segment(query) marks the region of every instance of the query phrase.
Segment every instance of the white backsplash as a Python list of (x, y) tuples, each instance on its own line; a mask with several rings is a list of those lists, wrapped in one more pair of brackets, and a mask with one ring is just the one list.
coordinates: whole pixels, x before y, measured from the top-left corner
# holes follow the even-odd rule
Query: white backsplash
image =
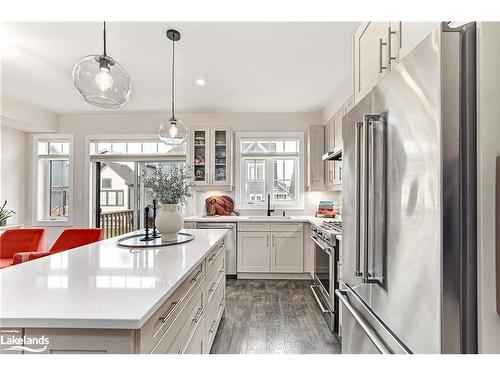
[[(302, 210), (289, 210), (285, 213), (290, 216), (313, 215), (318, 207), (319, 201), (324, 200), (332, 200), (341, 205), (342, 196), (340, 191), (333, 192), (305, 192), (305, 208)], [(205, 215), (205, 199), (210, 196), (215, 195), (225, 195), (230, 196), (234, 201), (234, 192), (214, 191), (205, 191), (201, 192), (193, 192), (193, 203), (195, 203), (190, 210), (190, 215), (200, 216), (201, 215)], [(246, 216), (254, 215), (255, 216), (267, 214), (265, 210), (237, 210), (241, 215)], [(277, 209), (272, 215), (282, 215), (282, 210)]]

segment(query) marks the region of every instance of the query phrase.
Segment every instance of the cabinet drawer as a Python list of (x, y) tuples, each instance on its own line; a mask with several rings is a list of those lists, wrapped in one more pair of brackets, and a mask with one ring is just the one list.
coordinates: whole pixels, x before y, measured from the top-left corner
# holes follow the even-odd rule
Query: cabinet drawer
[(142, 327), (139, 332), (139, 353), (149, 353), (164, 333), (168, 330), (188, 301), (196, 289), (203, 283), (205, 274), (205, 266), (203, 261), (191, 273), (186, 279), (173, 293)]
[(207, 304), (209, 303), (216, 289), (221, 282), (223, 278), (225, 282), (224, 261), (224, 257), (218, 257), (217, 263), (217, 267), (214, 267), (208, 274), (206, 278), (206, 286)]
[(271, 223), (271, 231), (276, 232), (287, 232), (302, 231), (303, 229), (303, 223)]
[(225, 252), (225, 244), (224, 239), (214, 246), (214, 247), (207, 256), (206, 259), (206, 264), (207, 272), (210, 273), (214, 264), (218, 261), (220, 257), (225, 255), (224, 250)]
[(222, 282), (217, 288), (216, 292), (209, 305), (207, 305), (206, 324), (206, 338), (207, 348), (210, 348), (212, 344), (218, 329), (220, 322), (222, 316), (225, 308), (225, 282), (223, 286)]
[(240, 222), (242, 223), (238, 223), (238, 228), (237, 226), (238, 231), (263, 232), (270, 231), (270, 223), (263, 222), (251, 223), (246, 223)]
[(179, 354), (183, 352), (190, 338), (197, 327), (202, 321), (202, 317), (204, 313), (204, 298), (205, 290), (203, 280), (182, 310), (158, 342), (151, 352), (153, 354)]
[(203, 354), (208, 353), (209, 350), (206, 345), (205, 329), (206, 321), (203, 316), (202, 320), (196, 329), (182, 353), (183, 354)]

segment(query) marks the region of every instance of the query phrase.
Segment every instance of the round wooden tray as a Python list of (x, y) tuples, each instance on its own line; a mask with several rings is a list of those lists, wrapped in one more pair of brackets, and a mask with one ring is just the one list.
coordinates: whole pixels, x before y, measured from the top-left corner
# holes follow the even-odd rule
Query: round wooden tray
[(125, 237), (118, 240), (117, 245), (122, 247), (131, 248), (152, 248), (169, 246), (176, 245), (188, 242), (194, 239), (193, 235), (186, 233), (178, 232), (177, 240), (169, 241), (162, 241), (161, 237), (153, 238), (151, 240), (145, 241), (141, 240), (145, 237), (145, 234), (138, 234)]

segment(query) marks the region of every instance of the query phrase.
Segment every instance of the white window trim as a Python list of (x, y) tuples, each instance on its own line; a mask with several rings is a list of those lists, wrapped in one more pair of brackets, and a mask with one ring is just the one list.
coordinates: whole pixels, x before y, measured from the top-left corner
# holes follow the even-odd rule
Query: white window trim
[[(47, 227), (73, 227), (74, 213), (73, 185), (74, 145), (74, 136), (71, 134), (33, 134), (32, 163), (33, 163), (32, 174), (32, 226)], [(39, 141), (63, 141), (69, 143), (69, 163), (68, 186), (68, 202), (69, 212), (67, 220), (39, 220), (37, 216), (38, 198), (38, 190), (39, 164), (38, 145)], [(53, 156), (57, 159), (57, 154)]]
[[(304, 193), (305, 163), (304, 132), (235, 132), (235, 179), (236, 183), (235, 196), (236, 200), (235, 205), (237, 210), (263, 210), (267, 209), (267, 201), (253, 204), (249, 204), (243, 201), (243, 178), (242, 169), (241, 138), (251, 138), (262, 139), (277, 138), (284, 139), (288, 138), (299, 139), (298, 165), (297, 168), (298, 172), (297, 191), (298, 196), (297, 203), (290, 204), (290, 203), (273, 204), (274, 209), (282, 210), (303, 210), (305, 205), (304, 202)], [(258, 158), (263, 156), (270, 157), (290, 156), (289, 154), (275, 153), (262, 154), (256, 153), (254, 158)], [(267, 200), (267, 191), (266, 198)]]

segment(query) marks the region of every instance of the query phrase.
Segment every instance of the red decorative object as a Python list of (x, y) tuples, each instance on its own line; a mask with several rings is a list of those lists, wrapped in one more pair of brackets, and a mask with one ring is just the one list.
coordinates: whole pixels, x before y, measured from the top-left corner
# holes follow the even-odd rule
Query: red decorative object
[(229, 216), (234, 213), (237, 217), (240, 214), (234, 210), (234, 202), (231, 197), (227, 196), (211, 196), (205, 199), (206, 204), (205, 209), (206, 207), (206, 212), (208, 216), (213, 216), (217, 215), (224, 216)]
[(0, 237), (0, 268), (4, 268), (13, 264), (13, 259), (16, 253), (23, 251), (27, 251), (34, 254), (37, 253), (44, 254), (46, 246), (46, 229), (10, 229), (5, 231)]

